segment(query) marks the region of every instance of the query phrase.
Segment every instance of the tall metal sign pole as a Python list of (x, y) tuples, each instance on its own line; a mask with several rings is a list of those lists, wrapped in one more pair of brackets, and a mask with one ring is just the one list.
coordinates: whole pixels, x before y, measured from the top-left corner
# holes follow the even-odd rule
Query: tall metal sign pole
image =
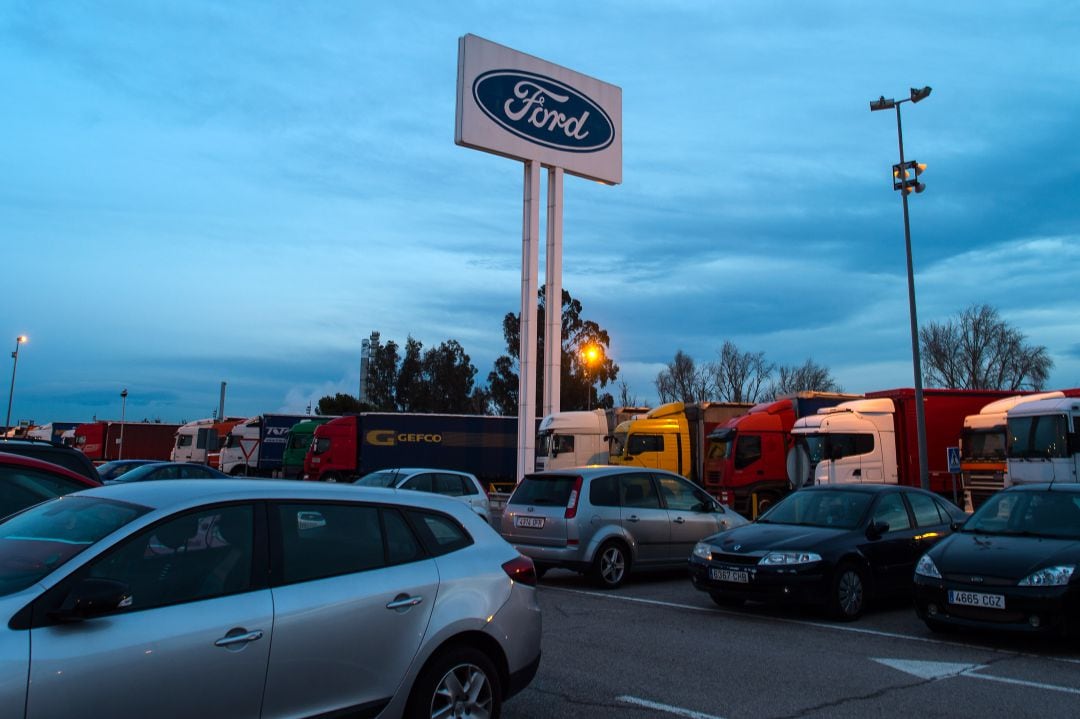
[(464, 35), (459, 41), (455, 143), (524, 162), (524, 182), (518, 407), (518, 442), (517, 481), (534, 467), (536, 417), (537, 308), (541, 167), (548, 169), (546, 228), (546, 298), (543, 412), (558, 412), (562, 355), (561, 338), (563, 172), (612, 185), (622, 182), (621, 108), (622, 92), (620, 88), (472, 35)]

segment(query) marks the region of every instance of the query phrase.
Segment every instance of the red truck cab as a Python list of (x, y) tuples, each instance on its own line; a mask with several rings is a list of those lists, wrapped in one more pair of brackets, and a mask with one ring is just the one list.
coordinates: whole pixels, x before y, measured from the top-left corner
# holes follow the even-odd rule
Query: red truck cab
[(781, 497), (787, 489), (786, 456), (790, 431), (796, 419), (791, 399), (755, 405), (747, 414), (730, 420), (714, 430), (709, 437), (709, 449), (705, 462), (705, 489), (726, 505), (747, 516), (756, 517)]
[(344, 416), (332, 420), (315, 428), (313, 439), (304, 461), (304, 479), (314, 481), (329, 481), (334, 482), (349, 481), (356, 476), (357, 470), (359, 418), (355, 416)]

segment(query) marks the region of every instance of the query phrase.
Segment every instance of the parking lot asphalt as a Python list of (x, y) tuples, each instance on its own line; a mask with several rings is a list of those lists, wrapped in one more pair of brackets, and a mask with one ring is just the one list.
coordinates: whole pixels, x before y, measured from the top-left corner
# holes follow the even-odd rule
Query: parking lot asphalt
[(897, 600), (871, 607), (857, 623), (839, 623), (809, 609), (753, 606), (721, 610), (707, 595), (694, 589), (683, 572), (636, 576), (618, 590), (603, 592), (575, 573), (553, 569), (538, 585), (544, 623), (542, 664), (534, 683), (503, 707), (506, 718), (688, 717), (694, 719), (814, 717), (973, 717), (1076, 716), (1080, 705), (1080, 641), (980, 634), (936, 635), (915, 616), (909, 601)]

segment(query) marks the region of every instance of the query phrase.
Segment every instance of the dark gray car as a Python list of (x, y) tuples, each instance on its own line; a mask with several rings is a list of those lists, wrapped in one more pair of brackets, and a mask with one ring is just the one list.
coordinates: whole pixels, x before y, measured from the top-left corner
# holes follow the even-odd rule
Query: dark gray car
[(527, 475), (512, 494), (502, 516), (500, 533), (523, 554), (533, 559), (540, 573), (554, 566), (590, 574), (600, 586), (611, 589), (620, 585), (631, 570), (683, 568), (698, 541), (704, 537), (748, 522), (745, 518), (719, 503), (698, 486), (676, 474), (658, 470), (620, 466), (589, 466)]

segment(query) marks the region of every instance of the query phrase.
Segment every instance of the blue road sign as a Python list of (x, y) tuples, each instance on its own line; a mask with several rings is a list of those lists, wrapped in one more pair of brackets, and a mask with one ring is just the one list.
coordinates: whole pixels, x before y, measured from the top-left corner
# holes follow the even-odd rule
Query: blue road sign
[(961, 472), (960, 459), (960, 447), (946, 447), (947, 455), (948, 470), (950, 473), (957, 474)]

